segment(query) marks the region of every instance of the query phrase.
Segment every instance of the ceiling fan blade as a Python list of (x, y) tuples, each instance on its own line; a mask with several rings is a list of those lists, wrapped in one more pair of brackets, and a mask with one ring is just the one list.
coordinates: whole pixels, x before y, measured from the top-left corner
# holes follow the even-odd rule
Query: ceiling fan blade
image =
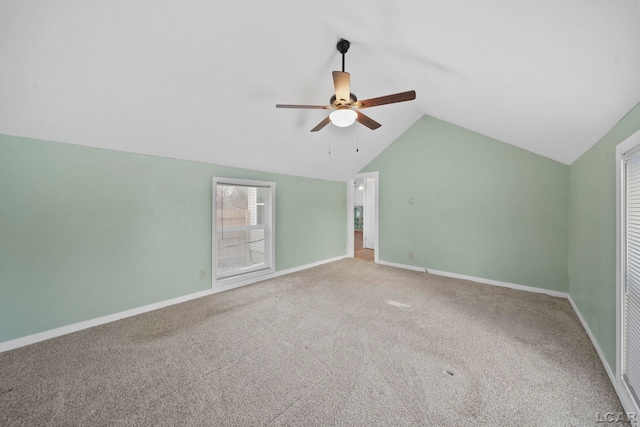
[(336, 96), (336, 101), (343, 101), (346, 103), (348, 103), (350, 99), (350, 74), (346, 72), (333, 71), (333, 77)]
[(357, 120), (360, 123), (372, 130), (374, 130), (382, 126), (381, 125), (381, 124), (375, 121), (369, 117), (363, 114), (358, 111), (356, 111), (358, 117)]
[(320, 130), (328, 124), (330, 123), (330, 117), (327, 116), (327, 117), (311, 130), (311, 132), (316, 132)]
[(330, 106), (326, 106), (308, 105), (300, 105), (282, 104), (278, 104), (277, 103), (276, 108), (282, 108), (303, 109), (331, 109), (334, 107)]
[(356, 102), (354, 106), (358, 108), (366, 108), (389, 104), (413, 100), (416, 98), (416, 93), (414, 90), (405, 92), (379, 97)]

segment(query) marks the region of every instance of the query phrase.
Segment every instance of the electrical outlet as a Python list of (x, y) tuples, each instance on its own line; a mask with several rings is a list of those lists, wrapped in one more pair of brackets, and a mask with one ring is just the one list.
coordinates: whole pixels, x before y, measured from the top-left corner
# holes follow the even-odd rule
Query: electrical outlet
[(414, 258), (414, 252), (410, 251), (408, 255), (408, 258), (411, 260), (415, 259)]
[(201, 270), (200, 271), (200, 279), (205, 279), (207, 274), (207, 270), (205, 269)]

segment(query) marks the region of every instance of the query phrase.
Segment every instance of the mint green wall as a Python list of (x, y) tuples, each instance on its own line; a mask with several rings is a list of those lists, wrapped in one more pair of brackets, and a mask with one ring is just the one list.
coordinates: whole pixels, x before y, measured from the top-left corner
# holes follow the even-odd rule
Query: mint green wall
[[(361, 172), (380, 171), (379, 243), (381, 260), (412, 265), (477, 277), (566, 292), (568, 288), (567, 266), (568, 242), (568, 166), (432, 117), (424, 116), (419, 120), (366, 167)], [(414, 252), (415, 260), (407, 259), (410, 251)], [(407, 203), (410, 197), (414, 197), (414, 206)]]
[(569, 268), (570, 294), (599, 344), (611, 368), (615, 371), (616, 309), (616, 250), (615, 149), (618, 144), (640, 129), (640, 103), (594, 146), (570, 166), (569, 247)]
[[(210, 288), (211, 260), (211, 198), (212, 176), (218, 176), (275, 181), (277, 185), (276, 247), (276, 269), (281, 270), (346, 254), (346, 192), (344, 183), (279, 175), (192, 162), (167, 159), (0, 135), (0, 342), (69, 324), (184, 295)], [(199, 269), (207, 269), (207, 280), (199, 280)]]

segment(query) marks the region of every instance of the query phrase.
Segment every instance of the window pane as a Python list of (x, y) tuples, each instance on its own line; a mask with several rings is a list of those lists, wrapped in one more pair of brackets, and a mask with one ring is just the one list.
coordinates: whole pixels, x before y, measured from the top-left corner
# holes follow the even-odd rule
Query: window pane
[(217, 221), (217, 228), (233, 227), (255, 225), (264, 225), (266, 219), (264, 213), (265, 205), (265, 201), (268, 197), (268, 189), (261, 187), (251, 187), (235, 185), (219, 184), (217, 187), (217, 199), (216, 203), (217, 209), (216, 215)]
[(217, 234), (217, 277), (223, 277), (237, 273), (244, 269), (258, 267), (265, 264), (265, 229), (255, 229), (253, 230), (226, 232), (221, 229)]

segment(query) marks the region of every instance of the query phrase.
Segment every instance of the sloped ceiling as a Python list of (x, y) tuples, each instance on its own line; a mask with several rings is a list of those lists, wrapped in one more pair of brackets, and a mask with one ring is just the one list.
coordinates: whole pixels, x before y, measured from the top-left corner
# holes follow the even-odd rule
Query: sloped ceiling
[[(229, 2), (189, 0), (88, 1), (84, 0), (6, 0), (0, 3), (0, 133), (282, 173), (338, 180), (348, 180), (425, 113), (570, 165), (597, 141), (640, 100), (640, 8), (637, 0), (541, 0), (529, 2), (508, 0), (388, 1), (337, 1), (307, 2), (290, 0)], [(358, 125), (343, 130), (330, 126), (315, 134), (308, 131), (327, 115), (323, 110), (276, 110), (275, 103), (326, 104), (333, 92), (331, 71), (340, 69), (340, 56), (334, 47), (341, 36), (352, 42), (345, 67), (351, 74), (352, 90), (361, 100), (415, 88), (418, 100), (368, 109), (367, 114), (384, 125), (375, 132)]]

